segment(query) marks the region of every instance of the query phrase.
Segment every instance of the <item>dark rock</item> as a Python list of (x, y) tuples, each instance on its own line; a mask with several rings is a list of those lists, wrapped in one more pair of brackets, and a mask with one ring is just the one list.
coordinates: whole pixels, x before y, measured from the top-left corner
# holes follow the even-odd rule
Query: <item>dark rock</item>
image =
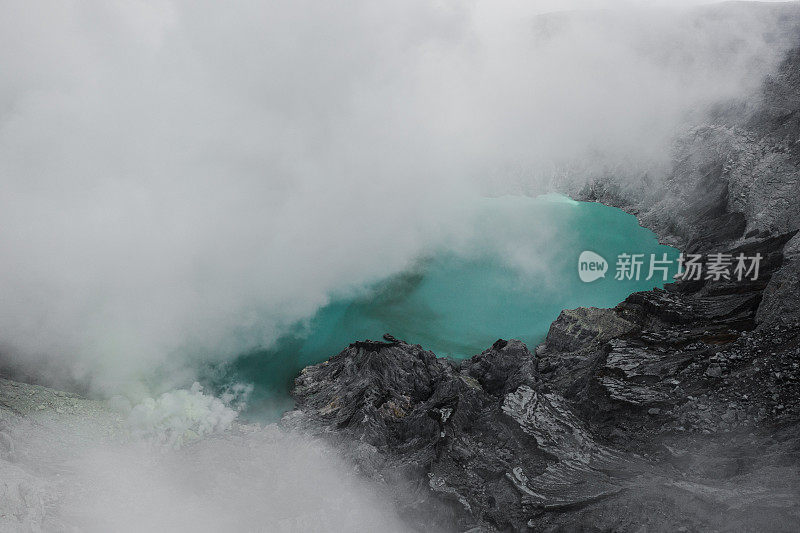
[(714, 364), (708, 367), (705, 372), (705, 375), (712, 378), (718, 378), (722, 376), (722, 370), (720, 365)]

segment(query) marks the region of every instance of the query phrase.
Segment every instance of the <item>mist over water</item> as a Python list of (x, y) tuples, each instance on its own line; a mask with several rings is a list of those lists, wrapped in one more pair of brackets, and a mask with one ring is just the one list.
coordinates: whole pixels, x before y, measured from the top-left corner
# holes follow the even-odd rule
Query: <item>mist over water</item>
[[(344, 292), (356, 293), (414, 268), (417, 260), (464, 238), (463, 208), (485, 196), (544, 193), (565, 179), (580, 181), (609, 169), (656, 180), (669, 161), (669, 141), (678, 130), (701, 119), (709, 105), (751, 93), (780, 57), (780, 34), (773, 31), (781, 14), (772, 6), (725, 9), (605, 2), (559, 3), (557, 7), (613, 8), (583, 13), (535, 15), (554, 9), (553, 3), (497, 2), (358, 1), (336, 6), (307, 1), (283, 3), (148, 1), (136, 2), (31, 2), (10, 0), (0, 7), (0, 181), (0, 350), (5, 361), (47, 382), (64, 387), (79, 385), (99, 397), (123, 394), (135, 400), (192, 383), (202, 365), (230, 360), (248, 350), (265, 349)], [(556, 230), (549, 223), (530, 228), (544, 240)]]
[[(283, 336), (272, 349), (245, 354), (208, 379), (222, 389), (233, 383), (253, 385), (245, 416), (263, 420), (275, 419), (293, 404), (287, 394), (295, 377), (303, 367), (330, 358), (355, 340), (378, 339), (387, 332), (408, 342), (420, 344), (438, 355), (460, 359), (480, 353), (498, 338), (521, 338), (533, 351), (561, 310), (581, 306), (612, 307), (634, 292), (664, 286), (677, 271), (677, 249), (660, 245), (652, 232), (640, 227), (635, 217), (620, 210), (594, 203), (576, 202), (562, 196), (550, 195), (541, 198), (517, 197), (486, 198), (464, 207), (461, 237), (417, 261), (411, 269), (381, 281), (366, 290), (337, 297), (308, 320), (297, 324), (292, 333)], [(583, 250), (591, 250), (606, 259), (609, 268), (604, 277), (587, 283), (578, 277), (578, 258)], [(629, 280), (615, 280), (617, 255), (625, 253), (645, 255), (640, 277)], [(658, 261), (665, 257), (672, 262), (666, 277), (658, 271), (647, 281), (651, 253)]]

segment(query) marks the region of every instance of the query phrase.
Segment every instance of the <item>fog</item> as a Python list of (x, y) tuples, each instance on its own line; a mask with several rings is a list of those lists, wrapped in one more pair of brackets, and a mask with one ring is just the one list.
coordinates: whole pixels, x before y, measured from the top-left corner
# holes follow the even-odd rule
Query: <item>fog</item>
[(78, 475), (70, 480), (69, 493), (62, 504), (62, 521), (83, 531), (264, 531), (287, 532), (312, 531), (394, 532), (407, 531), (387, 499), (357, 476), (335, 452), (320, 443), (282, 432), (272, 427), (249, 434), (208, 439), (191, 448), (157, 454), (135, 445), (90, 449), (70, 463)]
[[(288, 532), (303, 531), (406, 531), (385, 490), (363, 479), (334, 450), (320, 442), (273, 427), (231, 426), (232, 413), (218, 401), (195, 390), (165, 394), (152, 405), (137, 405), (130, 421), (86, 404), (62, 400), (60, 416), (42, 412), (20, 419), (0, 407), (0, 528), (4, 531), (224, 531), (232, 530)], [(36, 402), (45, 400), (29, 390), (26, 397)], [(141, 414), (144, 409), (150, 413), (146, 422)]]
[[(751, 95), (781, 55), (772, 30), (777, 11), (742, 7), (696, 8), (689, 2), (432, 2), (426, 1), (278, 2), (130, 1), (36, 2), (5, 0), (0, 6), (0, 339), (3, 359), (59, 386), (80, 383), (97, 396), (125, 395), (134, 400), (191, 382), (200, 362), (228, 359), (248, 349), (269, 346), (288, 325), (310, 316), (335, 293), (362, 290), (372, 282), (405, 269), (423, 254), (446, 245), (463, 231), (460, 207), (483, 195), (546, 193), (563, 174), (618, 168), (633, 176), (658, 174), (669, 165), (669, 139), (702, 117), (711, 104)], [(603, 10), (536, 17), (541, 13), (573, 7)]]

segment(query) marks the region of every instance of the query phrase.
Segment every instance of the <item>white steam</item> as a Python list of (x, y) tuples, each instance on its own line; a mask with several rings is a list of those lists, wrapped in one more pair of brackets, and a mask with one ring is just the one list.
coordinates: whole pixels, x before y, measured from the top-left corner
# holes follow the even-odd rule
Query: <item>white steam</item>
[(93, 449), (79, 456), (69, 464), (77, 474), (67, 482), (65, 498), (60, 503), (60, 520), (82, 531), (209, 531), (259, 531), (282, 532), (325, 531), (343, 532), (406, 531), (387, 498), (383, 498), (368, 484), (356, 476), (348, 465), (334, 452), (320, 443), (284, 433), (273, 426), (246, 433), (206, 439), (190, 447), (154, 455), (148, 450), (131, 445)]
[[(91, 402), (0, 380), (0, 390), (18, 408), (34, 408), (22, 419), (0, 404), (0, 531), (184, 531), (188, 532), (249, 531), (293, 532), (310, 531), (365, 532), (380, 531), (397, 532), (406, 530), (392, 506), (390, 497), (365, 480), (334, 451), (322, 443), (269, 426), (237, 426), (224, 431), (220, 423), (230, 426), (230, 413), (199, 391), (179, 391), (148, 406), (150, 422), (143, 421), (135, 409), (127, 423)], [(55, 404), (53, 409), (40, 410), (33, 406), (40, 402)], [(177, 434), (186, 436), (181, 447), (174, 438)]]
[(130, 426), (135, 436), (152, 442), (157, 445), (165, 445), (176, 448), (195, 439), (208, 435), (225, 432), (237, 416), (237, 412), (226, 405), (220, 399), (202, 393), (202, 387), (197, 382), (188, 390), (183, 389), (164, 393), (157, 398), (147, 398), (128, 412)]
[(540, 192), (555, 168), (623, 164), (639, 170), (663, 165), (668, 139), (704, 105), (751, 92), (779, 55), (764, 38), (775, 19), (772, 9), (676, 10), (661, 5), (647, 10), (638, 3), (576, 2), (576, 6), (621, 6), (622, 10), (534, 18), (535, 13), (553, 9), (554, 3), (388, 1), (322, 2), (86, 1), (82, 2), (6, 0), (0, 8), (0, 338), (3, 356), (38, 368), (46, 362), (53, 378), (87, 380), (97, 393), (145, 396), (132, 385), (157, 372), (157, 389), (191, 380), (193, 361), (230, 357), (245, 349), (270, 344), (286, 325), (310, 315), (336, 290), (355, 289), (406, 267), (419, 255), (458, 233), (456, 208), (480, 195), (515, 191)]

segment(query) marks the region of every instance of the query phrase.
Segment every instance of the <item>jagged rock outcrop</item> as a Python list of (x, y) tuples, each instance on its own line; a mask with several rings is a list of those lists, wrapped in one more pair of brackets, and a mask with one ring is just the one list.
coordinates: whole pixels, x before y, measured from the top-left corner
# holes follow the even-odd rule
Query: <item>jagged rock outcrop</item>
[[(433, 523), (458, 529), (507, 530), (647, 530), (790, 530), (800, 517), (800, 479), (795, 455), (800, 449), (798, 398), (800, 382), (800, 324), (764, 332), (735, 329), (748, 319), (753, 325), (755, 309), (732, 304), (708, 305), (700, 293), (660, 291), (635, 294), (611, 312), (634, 326), (611, 339), (587, 338), (579, 350), (562, 352), (547, 342), (535, 357), (518, 341), (499, 341), (477, 357), (458, 364), (403, 342), (355, 344), (325, 363), (307, 368), (296, 381), (297, 410), (283, 418), (286, 425), (329, 438), (346, 450), (365, 474), (399, 488), (397, 500), (411, 524), (422, 530)], [(575, 327), (574, 318), (565, 313), (550, 331)], [(590, 330), (592, 318), (585, 314), (583, 330)]]
[(761, 105), (731, 123), (731, 114), (721, 114), (721, 122), (696, 129), (678, 145), (675, 167), (654, 202), (618, 197), (607, 183), (594, 183), (578, 196), (625, 207), (666, 241), (692, 253), (729, 252), (763, 256), (759, 278), (751, 281), (680, 281), (664, 289), (635, 294), (613, 309), (583, 309), (563, 311), (534, 356), (521, 342), (501, 340), (474, 358), (457, 363), (400, 341), (355, 343), (327, 362), (307, 368), (295, 382), (296, 410), (286, 415), (283, 423), (335, 441), (365, 474), (399, 488), (396, 498), (410, 524), (423, 531), (433, 523), (459, 530), (504, 531), (794, 531), (800, 521), (800, 239), (800, 174), (800, 50), (790, 53), (778, 74), (766, 82)]
[[(355, 343), (337, 356), (324, 363), (306, 368), (297, 379), (294, 391), (299, 410), (286, 414), (283, 423), (296, 429), (329, 435), (350, 450), (361, 470), (372, 477), (384, 478), (395, 487), (410, 522), (423, 530), (432, 521), (445, 530), (456, 524), (467, 526), (473, 521), (464, 510), (505, 520), (500, 514), (510, 512), (508, 504), (519, 496), (504, 476), (522, 465), (529, 471), (545, 471), (548, 457), (544, 449), (528, 455), (519, 464), (515, 459), (516, 452), (527, 448), (529, 439), (517, 424), (507, 422), (500, 399), (522, 387), (536, 386), (535, 360), (520, 341), (498, 341), (493, 347), (461, 366), (416, 346), (402, 342), (380, 343)], [(429, 489), (440, 495), (443, 503), (430, 505)], [(515, 520), (527, 520), (520, 509)], [(496, 446), (495, 438), (506, 442), (503, 447)]]

